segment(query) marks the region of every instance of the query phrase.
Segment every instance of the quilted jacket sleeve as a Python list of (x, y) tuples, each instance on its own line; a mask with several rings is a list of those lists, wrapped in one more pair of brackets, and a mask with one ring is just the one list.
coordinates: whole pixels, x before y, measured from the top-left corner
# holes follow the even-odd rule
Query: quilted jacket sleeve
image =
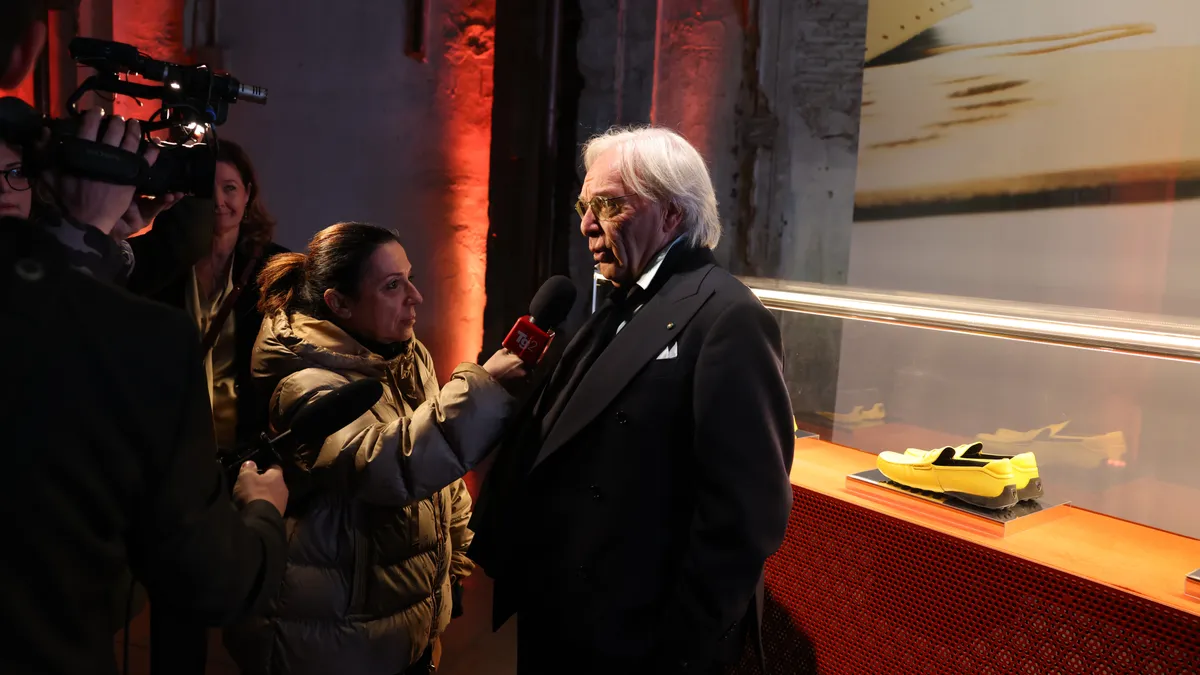
[[(455, 370), (446, 386), (419, 406), (411, 416), (384, 422), (374, 409), (326, 439), (320, 447), (302, 448), (295, 459), (300, 468), (309, 471), (327, 468), (351, 468), (356, 497), (380, 506), (400, 506), (429, 497), (458, 480), (487, 455), (496, 444), (515, 402), (509, 393), (478, 365), (464, 363)], [(275, 429), (285, 429), (299, 409), (349, 381), (345, 376), (327, 370), (312, 368), (295, 372), (280, 382), (271, 398), (271, 423)]]
[(450, 493), (452, 498), (450, 528), (452, 551), (450, 573), (456, 580), (460, 580), (470, 575), (476, 565), (467, 557), (466, 553), (473, 538), (473, 534), (468, 525), (472, 512), (472, 499), (465, 482), (461, 479), (450, 485)]

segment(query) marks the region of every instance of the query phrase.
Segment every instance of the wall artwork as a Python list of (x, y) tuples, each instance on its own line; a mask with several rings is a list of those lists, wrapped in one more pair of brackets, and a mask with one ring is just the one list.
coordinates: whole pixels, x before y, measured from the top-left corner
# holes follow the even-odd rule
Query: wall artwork
[(870, 0), (856, 197), (856, 221), (955, 213), (1168, 200), (1193, 195), (1200, 172), (1200, 33), (1200, 3), (1182, 0)]

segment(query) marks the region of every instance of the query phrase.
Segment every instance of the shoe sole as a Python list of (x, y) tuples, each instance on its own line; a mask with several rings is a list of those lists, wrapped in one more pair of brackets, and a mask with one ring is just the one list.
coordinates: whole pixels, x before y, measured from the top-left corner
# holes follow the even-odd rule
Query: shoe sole
[(1041, 480), (1039, 476), (1030, 480), (1025, 487), (1017, 491), (1017, 496), (1019, 501), (1035, 500), (1041, 498), (1044, 494)]
[[(942, 494), (955, 498), (972, 505), (988, 509), (999, 510), (1011, 507), (1019, 501), (1015, 485), (1009, 484), (1004, 487), (1000, 495), (993, 497), (982, 496), (968, 493), (947, 491)], [(1037, 488), (1040, 489), (1040, 480)], [(1032, 479), (1029, 484), (1032, 485)]]

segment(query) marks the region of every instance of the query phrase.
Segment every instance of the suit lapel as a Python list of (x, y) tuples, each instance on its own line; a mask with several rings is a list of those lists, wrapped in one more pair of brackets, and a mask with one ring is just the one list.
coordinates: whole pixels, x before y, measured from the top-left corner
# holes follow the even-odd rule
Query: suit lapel
[(536, 468), (539, 464), (569, 441), (602, 412), (643, 368), (677, 337), (712, 293), (699, 293), (700, 283), (713, 266), (709, 264), (673, 275), (614, 338), (585, 375), (546, 437), (532, 468)]
[(553, 369), (536, 390), (533, 410), (539, 419), (549, 412), (547, 406), (552, 405), (553, 401), (544, 401), (545, 394), (558, 383), (559, 378), (570, 377), (570, 371), (558, 372), (565, 365), (569, 368), (577, 360), (580, 350), (585, 349), (597, 327), (598, 320), (611, 308), (612, 300), (608, 299), (589, 317), (575, 334), (557, 360)]

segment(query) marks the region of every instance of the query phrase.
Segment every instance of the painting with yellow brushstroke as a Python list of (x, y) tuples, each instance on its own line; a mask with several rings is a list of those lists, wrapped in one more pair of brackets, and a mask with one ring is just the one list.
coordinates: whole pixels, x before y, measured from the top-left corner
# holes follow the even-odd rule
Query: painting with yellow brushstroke
[(870, 0), (855, 204), (855, 221), (1076, 205), (1158, 201), (1193, 196), (1200, 181), (1200, 30), (1200, 1), (1179, 0)]

